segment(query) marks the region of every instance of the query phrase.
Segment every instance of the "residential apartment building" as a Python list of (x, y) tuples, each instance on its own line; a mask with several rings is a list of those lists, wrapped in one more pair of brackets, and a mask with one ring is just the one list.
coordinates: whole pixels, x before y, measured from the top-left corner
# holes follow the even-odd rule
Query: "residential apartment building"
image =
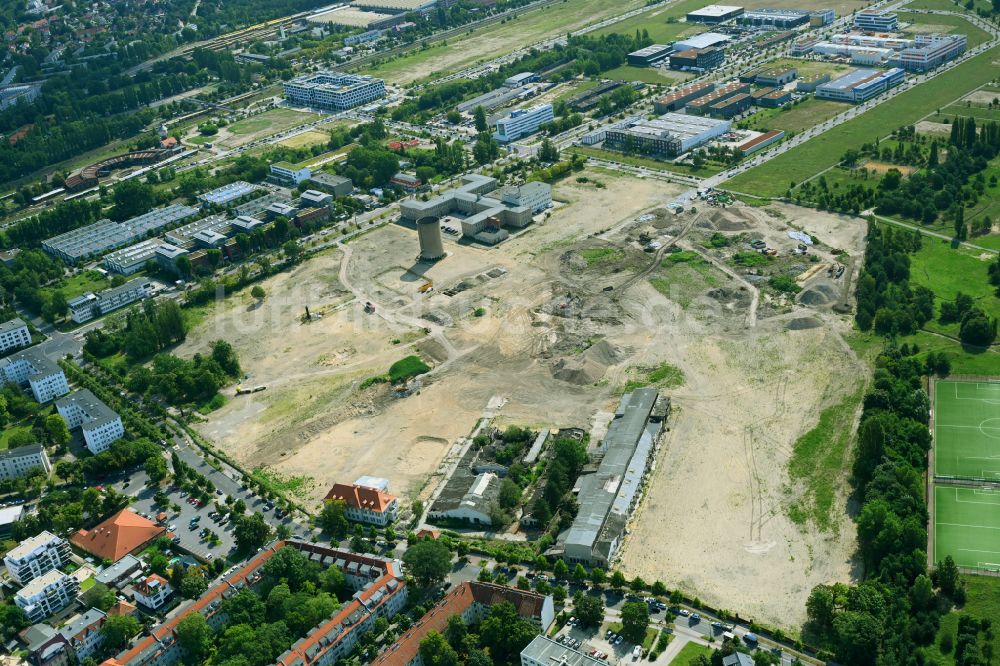
[(60, 367), (37, 349), (28, 349), (16, 353), (6, 359), (2, 366), (2, 372), (5, 381), (22, 387), (29, 386), (36, 401), (43, 404), (69, 393), (69, 386), (64, 373)]
[(856, 13), (854, 19), (854, 27), (862, 30), (878, 32), (894, 32), (898, 30), (898, 17), (896, 13), (888, 10), (869, 9), (865, 9)]
[(156, 574), (152, 574), (141, 581), (134, 586), (134, 596), (135, 600), (151, 610), (158, 610), (164, 606), (172, 593), (172, 588), (164, 578)]
[(69, 306), (72, 320), (77, 323), (82, 323), (150, 296), (153, 287), (152, 282), (145, 278), (136, 278), (119, 286), (102, 291), (97, 294), (91, 293), (84, 294), (69, 301)]
[(0, 324), (0, 354), (5, 353), (9, 350), (27, 346), (31, 344), (31, 337), (30, 332), (25, 322), (18, 317)]
[(55, 402), (57, 411), (66, 421), (71, 430), (80, 426), (87, 448), (95, 455), (107, 450), (113, 442), (124, 436), (124, 428), (120, 416), (108, 407), (87, 389), (81, 389)]
[(331, 71), (324, 71), (297, 76), (284, 84), (284, 95), (290, 102), (306, 106), (335, 110), (347, 110), (376, 100), (385, 96), (385, 84), (383, 80), (372, 77)]
[(52, 570), (32, 580), (14, 595), (14, 603), (23, 610), (31, 622), (38, 622), (55, 613), (75, 601), (80, 591), (79, 581), (74, 577), (57, 570)]
[(43, 446), (39, 444), (34, 444), (3, 451), (0, 451), (0, 480), (5, 480), (23, 477), (34, 470), (41, 469), (47, 478), (51, 472), (51, 463)]
[(405, 608), (408, 593), (400, 561), (355, 553), (300, 541), (279, 541), (266, 548), (235, 572), (227, 576), (192, 604), (172, 616), (164, 623), (152, 629), (127, 650), (104, 662), (101, 666), (172, 666), (181, 660), (182, 650), (175, 633), (178, 623), (193, 612), (203, 614), (213, 629), (219, 629), (226, 617), (220, 611), (223, 600), (239, 589), (258, 587), (263, 579), (263, 568), (267, 561), (283, 548), (290, 547), (301, 551), (322, 567), (335, 565), (343, 571), (349, 588), (355, 593), (332, 616), (310, 631), (274, 662), (281, 666), (332, 666), (355, 648), (361, 635), (370, 630), (379, 617), (391, 618)]
[(543, 104), (525, 109), (518, 109), (513, 111), (505, 117), (497, 121), (495, 135), (497, 140), (504, 143), (508, 143), (537, 132), (541, 126), (554, 120), (553, 106), (549, 104)]
[(61, 567), (69, 561), (71, 553), (69, 543), (64, 539), (49, 532), (45, 531), (37, 535), (24, 540), (4, 556), (4, 564), (12, 579), (20, 585), (25, 585), (36, 578)]
[(338, 483), (334, 485), (325, 498), (328, 501), (345, 501), (345, 514), (348, 520), (370, 524), (383, 527), (392, 523), (398, 518), (399, 499), (381, 489), (355, 484), (350, 485)]
[(60, 629), (59, 633), (64, 637), (75, 654), (78, 663), (94, 655), (104, 642), (104, 636), (101, 631), (107, 617), (106, 613), (96, 608), (91, 608), (77, 616)]
[[(480, 623), (486, 618), (491, 607), (503, 602), (512, 604), (520, 616), (530, 620), (543, 632), (551, 625), (555, 616), (553, 598), (530, 591), (524, 591), (490, 583), (467, 581), (451, 590), (418, 621), (372, 662), (374, 666), (426, 666), (419, 651), (419, 643), (433, 630), (443, 634), (451, 616), (459, 616), (469, 625)], [(556, 661), (541, 666), (559, 666)]]

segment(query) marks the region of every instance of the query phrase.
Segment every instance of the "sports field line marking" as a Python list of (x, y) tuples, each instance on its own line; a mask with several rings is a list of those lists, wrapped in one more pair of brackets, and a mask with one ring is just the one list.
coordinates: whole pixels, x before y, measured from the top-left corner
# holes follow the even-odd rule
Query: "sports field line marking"
[(956, 503), (967, 504), (976, 504), (994, 506), (1000, 506), (1000, 501), (994, 502), (983, 501), (969, 500), (964, 500), (959, 498), (956, 493), (955, 501)]
[(992, 526), (976, 525), (962, 524), (950, 523), (938, 522), (937, 525), (940, 526), (949, 526), (966, 528), (977, 529), (1000, 530), (1000, 526)]
[[(964, 552), (971, 552), (986, 553), (1000, 555), (1000, 551), (984, 550), (974, 549), (958, 548), (957, 551)], [(982, 563), (985, 564), (992, 564), (990, 563)]]
[[(1000, 426), (992, 426), (972, 425), (937, 424), (937, 428), (944, 428), (966, 429), (985, 430), (996, 430), (1000, 431)], [(996, 419), (990, 418), (982, 422), (991, 421)]]

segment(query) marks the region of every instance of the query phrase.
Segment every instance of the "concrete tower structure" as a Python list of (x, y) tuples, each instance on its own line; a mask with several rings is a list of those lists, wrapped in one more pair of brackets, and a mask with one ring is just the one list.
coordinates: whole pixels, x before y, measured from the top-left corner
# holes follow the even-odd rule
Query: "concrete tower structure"
[(420, 248), (419, 259), (426, 261), (437, 261), (445, 256), (440, 225), (439, 218), (435, 216), (427, 216), (419, 219), (416, 223)]

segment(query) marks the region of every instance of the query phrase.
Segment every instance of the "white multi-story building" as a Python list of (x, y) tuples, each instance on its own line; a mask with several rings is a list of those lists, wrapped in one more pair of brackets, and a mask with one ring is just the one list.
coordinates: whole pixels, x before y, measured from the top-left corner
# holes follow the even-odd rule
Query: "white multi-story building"
[(80, 591), (79, 581), (75, 577), (56, 570), (52, 570), (32, 580), (14, 595), (15, 604), (23, 610), (31, 623), (36, 623), (66, 607), (76, 599)]
[(69, 561), (71, 553), (69, 543), (64, 539), (49, 532), (43, 532), (22, 542), (4, 556), (4, 563), (8, 572), (13, 580), (21, 585), (26, 585), (33, 579), (59, 568)]
[(134, 597), (136, 601), (153, 610), (157, 610), (163, 606), (167, 601), (172, 592), (172, 588), (164, 578), (156, 574), (152, 574), (145, 579), (134, 586)]
[(270, 167), (271, 174), (280, 180), (297, 185), (311, 178), (312, 173), (310, 167), (298, 167), (288, 162), (283, 161), (272, 164)]
[(495, 136), (498, 141), (507, 143), (532, 134), (538, 131), (540, 127), (554, 119), (553, 106), (549, 104), (542, 104), (530, 108), (514, 110), (507, 116), (497, 121)]
[(967, 36), (963, 34), (946, 35), (938, 34), (930, 35), (916, 35), (913, 48), (906, 48), (902, 49), (892, 63), (907, 71), (925, 72), (955, 58), (964, 53), (967, 47)]
[(865, 9), (856, 13), (854, 19), (854, 25), (857, 29), (879, 32), (894, 32), (898, 30), (898, 17), (896, 13), (888, 10), (869, 9)]
[(147, 278), (136, 278), (116, 287), (95, 294), (88, 293), (68, 301), (72, 320), (77, 323), (82, 323), (94, 318), (148, 297), (151, 293), (153, 285)]
[(388, 493), (382, 488), (356, 484), (351, 485), (336, 483), (326, 496), (326, 501), (343, 501), (345, 505), (345, 515), (348, 520), (385, 527), (397, 519), (399, 503), (398, 498)]
[(31, 343), (31, 337), (30, 332), (25, 322), (18, 317), (0, 324), (0, 353), (4, 353), (9, 350), (27, 346)]
[(55, 402), (57, 411), (66, 420), (70, 430), (80, 427), (88, 450), (96, 455), (108, 449), (112, 443), (124, 435), (124, 429), (120, 416), (108, 407), (87, 389), (82, 389)]
[(36, 401), (43, 404), (69, 393), (69, 387), (65, 375), (60, 367), (37, 349), (29, 349), (15, 353), (4, 361), (2, 368), (3, 377), (6, 382), (17, 384), (22, 387), (29, 386)]
[(295, 77), (284, 84), (285, 96), (289, 101), (306, 106), (335, 110), (344, 110), (356, 107), (381, 98), (385, 96), (385, 81), (370, 76), (356, 75), (330, 71), (322, 71)]
[(23, 477), (33, 470), (41, 469), (47, 477), (51, 472), (51, 463), (43, 446), (39, 444), (33, 444), (0, 452), (0, 480), (5, 480)]
[(522, 207), (530, 209), (534, 215), (551, 206), (552, 200), (550, 185), (540, 182), (532, 182), (519, 186), (510, 186), (500, 189), (494, 196), (498, 195), (501, 202), (513, 207)]

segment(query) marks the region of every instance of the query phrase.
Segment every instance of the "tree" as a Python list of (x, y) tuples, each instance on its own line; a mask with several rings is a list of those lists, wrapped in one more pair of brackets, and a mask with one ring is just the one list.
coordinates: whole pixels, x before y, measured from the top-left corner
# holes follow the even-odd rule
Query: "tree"
[(416, 543), (410, 546), (403, 555), (403, 560), (411, 574), (419, 585), (426, 588), (444, 579), (451, 568), (451, 552), (441, 541), (425, 540)]
[(459, 662), (459, 658), (458, 654), (441, 633), (431, 629), (424, 638), (419, 642), (419, 652), (423, 663), (429, 666), (458, 666)]
[(574, 614), (584, 626), (596, 627), (603, 623), (605, 608), (600, 596), (584, 595), (580, 595), (574, 605)]
[(538, 154), (539, 161), (550, 163), (554, 163), (558, 161), (560, 156), (559, 151), (549, 138), (543, 139)]
[(153, 187), (136, 179), (132, 179), (121, 182), (115, 186), (113, 196), (114, 205), (110, 214), (111, 219), (115, 221), (122, 221), (146, 213), (155, 205), (156, 199), (155, 191)]
[(611, 587), (616, 590), (621, 590), (627, 585), (627, 581), (625, 577), (621, 572), (616, 570), (612, 574), (610, 582)]
[(190, 599), (195, 599), (203, 595), (208, 587), (208, 583), (204, 576), (199, 574), (186, 575), (182, 582), (178, 591), (183, 598)]
[(116, 652), (126, 646), (130, 638), (138, 633), (141, 627), (140, 623), (134, 617), (127, 615), (113, 615), (106, 618), (105, 622), (100, 630), (104, 643), (104, 649), (112, 652)]
[(942, 593), (952, 599), (956, 590), (960, 587), (961, 583), (957, 566), (951, 555), (947, 555), (943, 561), (938, 563), (938, 567), (936, 572), (938, 585)]
[(244, 515), (237, 518), (234, 533), (237, 546), (245, 552), (252, 551), (262, 547), (271, 537), (272, 531), (260, 512), (256, 512), (248, 516)]
[(834, 591), (832, 587), (825, 585), (817, 585), (812, 591), (806, 603), (807, 615), (809, 620), (820, 633), (826, 633), (831, 628), (836, 608)]
[(477, 133), (485, 133), (489, 128), (486, 116), (485, 109), (481, 106), (477, 106), (474, 111), (474, 125)]
[(559, 559), (554, 563), (553, 572), (556, 578), (560, 580), (566, 580), (569, 576), (569, 568), (567, 563), (563, 559)]
[(960, 328), (959, 336), (962, 343), (983, 347), (991, 345), (997, 336), (997, 321), (987, 316), (980, 308), (974, 307), (968, 310), (962, 318)]
[(66, 446), (72, 438), (66, 422), (64, 418), (58, 414), (51, 414), (45, 418), (45, 429), (52, 443), (58, 447)]
[(13, 604), (2, 604), (0, 607), (0, 638), (7, 640), (11, 638), (18, 632), (27, 627), (31, 624), (23, 609)]
[(93, 586), (81, 595), (80, 600), (85, 606), (95, 608), (105, 612), (111, 608), (116, 602), (116, 593), (103, 583), (95, 583)]
[(326, 532), (330, 534), (338, 540), (346, 537), (349, 529), (349, 523), (346, 517), (346, 502), (343, 500), (331, 500), (325, 502), (317, 521), (320, 527)]
[(347, 589), (347, 582), (344, 573), (336, 565), (332, 565), (321, 573), (319, 579), (323, 589), (342, 599)]
[(302, 250), (298, 243), (293, 240), (288, 240), (282, 246), (282, 253), (293, 263), (298, 259), (302, 251)]
[(621, 611), (622, 625), (622, 633), (626, 640), (634, 644), (640, 645), (644, 641), (649, 622), (649, 613), (647, 605), (641, 602), (626, 602), (622, 607)]
[(651, 594), (658, 597), (666, 597), (669, 593), (665, 585), (661, 581), (657, 580), (651, 585), (650, 590)]
[(647, 586), (644, 580), (640, 576), (636, 576), (630, 583), (630, 589), (634, 592), (641, 592), (645, 590)]
[(606, 575), (603, 569), (596, 567), (591, 570), (590, 575), (590, 580), (593, 585), (598, 586), (603, 585), (606, 581)]
[(178, 622), (174, 632), (180, 645), (186, 656), (185, 663), (192, 664), (201, 663), (207, 657), (211, 644), (211, 637), (212, 631), (202, 613), (190, 613)]
[(453, 615), (448, 618), (447, 626), (444, 635), (450, 645), (457, 650), (461, 649), (468, 634), (468, 628), (463, 618), (459, 615)]
[(151, 484), (156, 484), (166, 478), (168, 472), (166, 463), (162, 456), (157, 455), (147, 459), (144, 465), (144, 469)]
[(582, 584), (588, 579), (588, 574), (586, 570), (582, 564), (578, 563), (574, 569), (573, 574), (573, 579), (577, 584)]
[(265, 298), (266, 294), (265, 290), (259, 285), (254, 285), (251, 289), (251, 296), (257, 300), (261, 300)]
[(509, 478), (504, 478), (501, 484), (498, 497), (498, 502), (501, 507), (505, 509), (511, 509), (517, 506), (521, 499), (522, 491), (520, 487)]

